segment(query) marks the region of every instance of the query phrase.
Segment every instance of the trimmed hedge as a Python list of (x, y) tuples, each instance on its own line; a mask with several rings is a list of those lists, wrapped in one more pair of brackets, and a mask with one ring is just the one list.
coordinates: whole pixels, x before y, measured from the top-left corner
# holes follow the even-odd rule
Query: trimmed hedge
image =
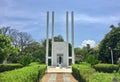
[(75, 78), (77, 78), (79, 74), (77, 67), (80, 66), (78, 64), (74, 64), (73, 66), (72, 64), (72, 73)]
[(100, 72), (104, 72), (111, 73), (114, 71), (118, 71), (119, 67), (118, 65), (106, 64), (96, 64), (98, 65), (94, 65), (93, 67), (96, 71)]
[[(6, 72), (0, 74), (0, 82), (36, 82), (38, 78), (38, 73), (39, 71), (40, 73), (40, 79), (44, 74), (46, 69), (46, 65), (32, 64), (30, 66), (24, 67), (23, 68), (10, 71)], [(40, 66), (40, 70), (38, 71), (38, 67)]]
[[(102, 73), (104, 72), (98, 73), (100, 72), (95, 71), (95, 69), (90, 67), (90, 65), (85, 63), (80, 63), (82, 64), (76, 64), (72, 65), (72, 69), (74, 77), (80, 81), (78, 82), (112, 82), (113, 78), (117, 78), (118, 80), (118, 82), (120, 82), (120, 74), (118, 73)], [(78, 67), (80, 67), (80, 71), (78, 73)]]
[[(81, 82), (89, 82), (89, 77), (96, 72), (95, 69), (91, 68), (91, 66), (90, 65), (85, 63), (83, 63), (79, 64), (80, 65), (76, 64), (72, 65), (73, 76), (78, 80)], [(79, 73), (78, 71), (78, 66), (80, 69)]]
[(102, 73), (97, 72), (95, 73), (91, 76), (90, 75), (89, 82), (116, 82), (117, 81), (111, 81), (114, 79), (112, 78), (117, 78), (118, 81), (117, 82), (120, 82), (120, 76), (117, 72), (115, 76), (114, 73), (104, 73), (100, 72)]
[(22, 68), (23, 66), (20, 64), (0, 64), (0, 72), (8, 71), (13, 70), (18, 68)]

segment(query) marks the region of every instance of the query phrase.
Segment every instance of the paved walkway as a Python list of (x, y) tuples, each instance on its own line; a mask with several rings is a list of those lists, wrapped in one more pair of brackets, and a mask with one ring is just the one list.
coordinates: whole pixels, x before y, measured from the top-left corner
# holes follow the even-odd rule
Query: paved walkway
[(46, 73), (42, 79), (42, 82), (78, 82), (72, 75), (71, 73)]
[(46, 73), (42, 79), (42, 82), (78, 82), (72, 75), (72, 73), (71, 75), (72, 71), (71, 67), (48, 67)]

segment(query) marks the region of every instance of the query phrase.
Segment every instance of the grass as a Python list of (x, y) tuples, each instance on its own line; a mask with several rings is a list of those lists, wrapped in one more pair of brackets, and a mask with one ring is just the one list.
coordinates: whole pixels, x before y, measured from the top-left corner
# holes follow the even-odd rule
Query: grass
[(36, 81), (38, 78), (38, 66), (40, 66), (40, 77), (42, 77), (45, 71), (46, 67), (46, 65), (40, 65), (37, 63), (32, 63), (30, 66), (24, 67), (20, 69), (16, 69), (11, 71), (1, 73), (0, 76), (0, 82), (36, 82)]

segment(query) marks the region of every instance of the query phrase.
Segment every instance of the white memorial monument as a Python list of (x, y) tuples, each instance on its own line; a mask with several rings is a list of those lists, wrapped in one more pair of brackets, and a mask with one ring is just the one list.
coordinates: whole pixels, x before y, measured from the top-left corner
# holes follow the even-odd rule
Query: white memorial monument
[(72, 36), (71, 34), (72, 38), (71, 36), (72, 42), (72, 56), (69, 55), (69, 48), (68, 33), (68, 20), (69, 22), (68, 16), (68, 12), (66, 12), (66, 41), (62, 42), (55, 42), (54, 39), (54, 12), (52, 12), (52, 47), (51, 56), (49, 56), (49, 40), (48, 42), (49, 38), (49, 12), (47, 12), (47, 22), (46, 37), (46, 63), (48, 66), (48, 62), (51, 63), (50, 66), (57, 66), (68, 67), (70, 65), (70, 61), (73, 65), (75, 61), (74, 58), (74, 14), (75, 13), (71, 12), (71, 26), (72, 30), (71, 28), (72, 32), (71, 30)]

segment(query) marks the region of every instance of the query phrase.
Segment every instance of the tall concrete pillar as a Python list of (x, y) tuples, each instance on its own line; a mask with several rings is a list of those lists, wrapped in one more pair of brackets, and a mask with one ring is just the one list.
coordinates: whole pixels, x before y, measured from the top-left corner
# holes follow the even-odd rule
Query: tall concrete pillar
[(49, 35), (49, 12), (47, 12), (47, 21), (46, 34), (46, 65), (48, 65), (48, 59), (49, 47), (49, 39), (48, 41)]
[(66, 41), (68, 44), (68, 10), (66, 13)]
[(69, 22), (68, 15), (68, 10), (66, 13), (66, 36), (67, 48), (67, 66), (69, 66), (69, 46), (68, 33), (68, 20)]
[(74, 12), (72, 10), (71, 15), (71, 21), (72, 33), (72, 64), (76, 63), (75, 62), (75, 58), (74, 55), (75, 57), (74, 52)]
[(52, 42), (54, 42), (54, 11), (52, 11)]
[(52, 59), (52, 66), (53, 64), (53, 56), (54, 52), (53, 49), (54, 37), (54, 11), (52, 11), (52, 55), (51, 53), (52, 57), (51, 55)]

